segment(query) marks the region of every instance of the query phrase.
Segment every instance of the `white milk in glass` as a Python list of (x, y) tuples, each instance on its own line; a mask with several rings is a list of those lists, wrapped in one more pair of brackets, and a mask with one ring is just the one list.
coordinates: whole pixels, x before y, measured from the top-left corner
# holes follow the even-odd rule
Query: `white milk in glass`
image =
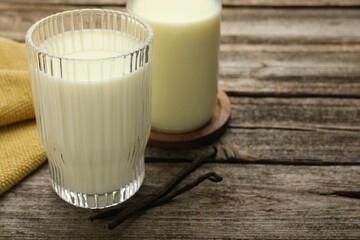
[(130, 12), (142, 18), (150, 24), (154, 31), (154, 52), (152, 106), (152, 127), (159, 131), (171, 133), (179, 133), (194, 130), (206, 124), (212, 116), (216, 101), (217, 91), (218, 60), (221, 12), (221, 0), (129, 0), (127, 7)]
[[(150, 128), (150, 78), (147, 78), (148, 65), (131, 73), (123, 74), (129, 71), (130, 64), (122, 61), (124, 57), (111, 60), (105, 58), (116, 57), (141, 47), (141, 42), (126, 34), (108, 30), (84, 30), (60, 34), (45, 41), (40, 47), (46, 50), (47, 54), (56, 56), (63, 57), (62, 63), (50, 66), (53, 77), (36, 70), (32, 71), (34, 83), (33, 92), (39, 130), (49, 158), (52, 173), (64, 188), (72, 191), (90, 194), (111, 192), (125, 187), (130, 183), (129, 191), (136, 191), (144, 177), (143, 154)], [(78, 59), (77, 63), (67, 64), (66, 58), (71, 59)], [(99, 59), (105, 59), (99, 65)]]

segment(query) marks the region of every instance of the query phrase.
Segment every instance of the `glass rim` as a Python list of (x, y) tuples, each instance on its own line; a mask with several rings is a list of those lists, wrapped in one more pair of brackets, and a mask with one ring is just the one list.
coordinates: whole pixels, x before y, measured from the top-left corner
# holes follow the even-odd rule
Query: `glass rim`
[[(124, 58), (130, 56), (136, 52), (146, 48), (150, 46), (154, 36), (153, 31), (149, 24), (138, 17), (129, 13), (121, 11), (108, 9), (90, 8), (83, 9), (79, 9), (69, 10), (52, 14), (41, 19), (35, 22), (27, 31), (25, 37), (25, 41), (26, 45), (34, 49), (38, 52), (50, 58), (55, 59), (61, 60), (82, 62), (99, 61), (110, 61), (115, 59)], [(127, 16), (132, 18), (144, 26), (148, 35), (145, 40), (141, 42), (140, 46), (135, 48), (129, 52), (110, 57), (91, 59), (81, 59), (65, 57), (57, 56), (46, 52), (45, 49), (35, 45), (32, 39), (32, 35), (38, 26), (48, 20), (68, 13), (79, 12), (92, 12), (90, 11), (101, 12), (105, 12), (123, 15)]]

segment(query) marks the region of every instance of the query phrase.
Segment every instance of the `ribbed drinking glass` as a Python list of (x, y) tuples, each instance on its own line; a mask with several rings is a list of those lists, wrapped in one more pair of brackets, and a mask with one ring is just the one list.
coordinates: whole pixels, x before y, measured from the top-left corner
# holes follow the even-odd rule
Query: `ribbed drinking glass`
[(144, 153), (151, 127), (151, 96), (152, 30), (147, 24), (129, 14), (117, 11), (94, 9), (84, 9), (64, 12), (49, 16), (35, 23), (27, 32), (26, 38), (31, 76), (32, 90), (38, 130), (48, 157), (53, 188), (62, 199), (76, 206), (87, 208), (103, 208), (122, 203), (136, 193), (142, 183), (144, 176)]

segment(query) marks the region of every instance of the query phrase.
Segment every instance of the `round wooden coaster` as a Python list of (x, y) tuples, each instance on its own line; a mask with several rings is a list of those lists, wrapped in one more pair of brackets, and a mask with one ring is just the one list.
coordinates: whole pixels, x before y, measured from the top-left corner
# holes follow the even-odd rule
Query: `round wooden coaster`
[(211, 120), (203, 127), (197, 130), (188, 133), (180, 134), (169, 134), (157, 132), (153, 130), (151, 132), (148, 144), (148, 146), (154, 147), (167, 148), (188, 148), (195, 147), (203, 145), (208, 144), (216, 140), (224, 133), (227, 128), (230, 119), (231, 109), (231, 105), (228, 97), (225, 92), (219, 90), (217, 98), (217, 103)]

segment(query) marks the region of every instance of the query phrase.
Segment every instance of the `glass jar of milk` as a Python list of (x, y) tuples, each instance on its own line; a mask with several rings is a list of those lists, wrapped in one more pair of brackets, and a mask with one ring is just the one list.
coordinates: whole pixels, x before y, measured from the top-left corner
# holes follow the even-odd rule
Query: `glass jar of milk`
[(151, 94), (152, 30), (147, 24), (126, 13), (110, 10), (85, 9), (64, 12), (52, 15), (37, 22), (28, 31), (26, 37), (37, 126), (48, 157), (53, 188), (62, 199), (76, 206), (87, 208), (105, 208), (124, 202), (138, 191), (144, 179), (144, 152), (150, 132), (151, 122), (150, 117)]
[(154, 30), (154, 55), (152, 95), (152, 128), (157, 131), (167, 133), (185, 133), (202, 127), (211, 119), (216, 102), (217, 92), (218, 58), (219, 53), (221, 6), (221, 0), (128, 0), (127, 7), (129, 12), (147, 21)]

